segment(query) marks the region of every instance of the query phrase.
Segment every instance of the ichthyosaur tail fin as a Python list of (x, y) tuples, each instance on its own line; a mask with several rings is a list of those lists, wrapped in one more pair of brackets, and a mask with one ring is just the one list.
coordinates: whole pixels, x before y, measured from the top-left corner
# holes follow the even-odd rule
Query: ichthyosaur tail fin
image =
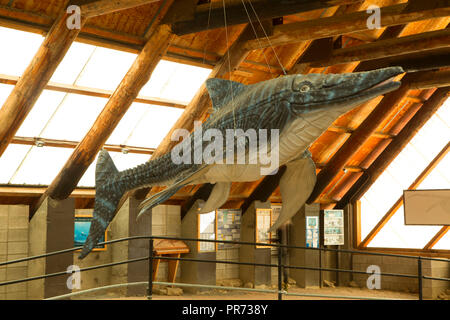
[(93, 217), (88, 236), (80, 254), (78, 259), (82, 259), (88, 255), (95, 246), (99, 243), (103, 236), (107, 227), (114, 217), (117, 211), (117, 207), (124, 192), (125, 191), (120, 190), (120, 184), (116, 183), (112, 183), (115, 177), (117, 177), (118, 171), (109, 154), (106, 150), (102, 150), (99, 155), (96, 166), (95, 178), (96, 186), (96, 191)]

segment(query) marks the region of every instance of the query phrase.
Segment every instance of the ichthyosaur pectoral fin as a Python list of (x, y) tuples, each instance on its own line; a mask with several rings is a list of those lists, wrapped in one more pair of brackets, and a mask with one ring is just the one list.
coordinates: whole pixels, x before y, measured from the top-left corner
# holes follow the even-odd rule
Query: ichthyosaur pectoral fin
[(287, 167), (280, 181), (280, 191), (283, 203), (280, 215), (273, 225), (268, 232), (274, 232), (280, 227), (289, 222), (292, 217), (296, 214), (305, 203), (313, 190), (316, 182), (316, 167), (309, 151), (306, 151), (302, 158), (297, 159), (287, 163), (286, 166)]
[(207, 200), (198, 212), (199, 214), (208, 213), (220, 208), (228, 199), (230, 191), (231, 186), (232, 182), (219, 182), (215, 184), (211, 193)]
[(183, 174), (181, 178), (180, 178), (172, 184), (162, 191), (155, 194), (146, 199), (139, 205), (138, 209), (140, 210), (137, 219), (138, 219), (149, 210), (162, 203), (167, 200), (183, 187), (190, 184), (201, 171), (206, 168), (202, 167), (199, 167), (190, 172)]
[(95, 247), (102, 238), (107, 227), (114, 217), (117, 211), (117, 207), (124, 192), (120, 188), (119, 184), (109, 183), (118, 173), (118, 171), (109, 154), (106, 150), (102, 150), (99, 155), (96, 167), (96, 191), (93, 218), (90, 228), (89, 233), (79, 258), (82, 259), (89, 254), (91, 250)]

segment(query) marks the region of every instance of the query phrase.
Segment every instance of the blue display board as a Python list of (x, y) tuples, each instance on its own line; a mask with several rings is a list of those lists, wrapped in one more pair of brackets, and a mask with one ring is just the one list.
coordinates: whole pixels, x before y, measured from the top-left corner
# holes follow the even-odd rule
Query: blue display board
[[(75, 215), (74, 232), (74, 247), (76, 247), (83, 246), (86, 241), (89, 231), (92, 220), (92, 216), (86, 215), (77, 215), (76, 217)], [(94, 250), (105, 250), (106, 248), (106, 244), (104, 245), (97, 245)], [(105, 233), (99, 242), (103, 242), (106, 241), (106, 231)]]

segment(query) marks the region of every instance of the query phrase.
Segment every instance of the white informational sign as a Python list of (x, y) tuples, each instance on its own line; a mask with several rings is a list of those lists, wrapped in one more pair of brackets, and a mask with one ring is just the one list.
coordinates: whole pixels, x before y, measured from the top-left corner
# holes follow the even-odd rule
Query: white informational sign
[(319, 248), (319, 217), (315, 216), (306, 216), (306, 247), (317, 248)]
[(344, 214), (343, 210), (324, 210), (324, 245), (344, 245)]
[[(199, 238), (201, 239), (216, 240), (216, 212), (214, 211), (212, 212), (198, 215), (199, 223)], [(211, 242), (199, 242), (199, 252), (206, 252), (215, 251), (216, 247), (215, 243)]]

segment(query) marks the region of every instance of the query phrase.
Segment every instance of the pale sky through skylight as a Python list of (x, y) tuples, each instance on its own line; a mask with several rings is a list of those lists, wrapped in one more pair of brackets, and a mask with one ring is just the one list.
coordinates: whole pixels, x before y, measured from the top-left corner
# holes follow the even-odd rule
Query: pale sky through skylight
[[(109, 99), (44, 90), (44, 91), (15, 136), (33, 138), (37, 137), (57, 140), (82, 141)], [(55, 72), (50, 81), (56, 83), (114, 91), (124, 77), (136, 58), (135, 54), (74, 42)], [(0, 159), (0, 184), (47, 185), (52, 182), (73, 151), (67, 148), (39, 147), (11, 144)], [(106, 143), (110, 144), (149, 148), (156, 148), (182, 113), (183, 109), (137, 103), (133, 103)], [(140, 95), (152, 98), (168, 99), (178, 103), (189, 103), (197, 91), (210, 74), (212, 70), (163, 60), (157, 66), (148, 84), (141, 90)], [(9, 45), (0, 51), (0, 74), (11, 76), (21, 76), (37, 51), (44, 38), (36, 34), (0, 27), (0, 41)], [(149, 160), (150, 155), (129, 153), (111, 152), (111, 156), (120, 170), (130, 168)], [(95, 186), (94, 162), (81, 180), (79, 186)], [(13, 88), (12, 85), (0, 84), (0, 106), (6, 100)]]

